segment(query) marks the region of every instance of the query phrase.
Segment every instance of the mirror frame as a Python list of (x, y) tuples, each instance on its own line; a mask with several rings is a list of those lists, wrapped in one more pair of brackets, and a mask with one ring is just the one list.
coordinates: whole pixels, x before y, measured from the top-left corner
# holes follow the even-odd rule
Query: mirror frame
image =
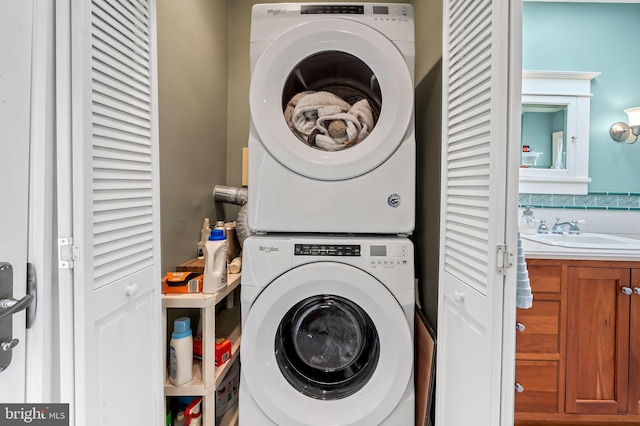
[(566, 168), (561, 170), (552, 169), (520, 168), (520, 193), (557, 194), (570, 194), (583, 195), (588, 193), (588, 184), (591, 180), (588, 175), (589, 153), (590, 93), (590, 81), (601, 73), (597, 72), (548, 71), (523, 71), (522, 82), (522, 104), (568, 104), (567, 121), (567, 141)]

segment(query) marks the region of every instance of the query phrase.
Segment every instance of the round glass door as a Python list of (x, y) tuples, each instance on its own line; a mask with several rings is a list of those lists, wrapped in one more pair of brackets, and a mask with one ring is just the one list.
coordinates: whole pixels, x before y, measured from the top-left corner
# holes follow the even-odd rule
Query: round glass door
[(270, 43), (261, 54), (252, 71), (250, 94), (250, 108), (254, 134), (271, 156), (287, 168), (301, 175), (318, 180), (340, 180), (352, 178), (370, 172), (390, 157), (405, 139), (412, 121), (414, 89), (411, 74), (404, 57), (391, 41), (375, 29), (359, 23), (343, 19), (324, 19), (301, 24), (287, 31)]
[(370, 317), (358, 305), (340, 296), (324, 295), (307, 298), (290, 309), (281, 322), (275, 337), (275, 350), (277, 363), (283, 375), (290, 384), (302, 393), (313, 398), (328, 400), (345, 398), (360, 390), (369, 380), (377, 365), (379, 357), (379, 340), (377, 331)]
[(311, 55), (299, 63), (291, 72), (285, 82), (282, 101), (284, 119), (294, 135), (302, 142), (312, 148), (327, 151), (340, 151), (351, 148), (364, 140), (375, 128), (382, 106), (382, 94), (378, 80), (374, 72), (362, 60), (348, 53), (337, 51), (326, 51)]

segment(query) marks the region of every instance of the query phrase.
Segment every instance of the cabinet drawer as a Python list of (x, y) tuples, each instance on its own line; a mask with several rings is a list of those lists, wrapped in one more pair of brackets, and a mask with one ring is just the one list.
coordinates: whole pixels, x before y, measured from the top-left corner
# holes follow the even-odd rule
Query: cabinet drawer
[(532, 265), (530, 263), (527, 267), (529, 274), (531, 288), (533, 292), (544, 293), (555, 293), (560, 294), (561, 290), (561, 278), (562, 270), (561, 266)]
[(517, 309), (517, 322), (524, 325), (525, 329), (516, 333), (516, 353), (559, 353), (560, 301), (534, 301), (531, 309)]
[(520, 384), (525, 389), (521, 392), (516, 392), (515, 397), (515, 413), (558, 413), (558, 361), (516, 361), (516, 383)]

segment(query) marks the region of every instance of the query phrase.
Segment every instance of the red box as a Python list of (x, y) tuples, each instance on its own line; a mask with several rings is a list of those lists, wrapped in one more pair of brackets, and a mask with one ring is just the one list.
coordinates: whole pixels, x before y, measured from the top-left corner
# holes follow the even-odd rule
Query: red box
[[(231, 358), (232, 352), (232, 346), (231, 342), (227, 339), (223, 338), (216, 338), (215, 343), (215, 365), (219, 366), (223, 364)], [(195, 336), (193, 340), (193, 354), (194, 358), (198, 359), (202, 359), (202, 335), (200, 334)]]
[(215, 343), (215, 365), (220, 366), (231, 358), (232, 353), (232, 347), (231, 343), (228, 339), (222, 338), (216, 338)]

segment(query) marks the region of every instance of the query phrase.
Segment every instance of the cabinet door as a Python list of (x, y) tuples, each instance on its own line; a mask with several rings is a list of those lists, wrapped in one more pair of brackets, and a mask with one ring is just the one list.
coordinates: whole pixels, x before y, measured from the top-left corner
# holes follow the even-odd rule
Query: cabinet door
[(538, 361), (518, 360), (516, 363), (516, 383), (522, 387), (522, 392), (516, 393), (515, 398), (515, 413), (544, 413), (553, 414), (558, 412), (558, 378), (559, 374), (557, 361)]
[(621, 291), (623, 287), (630, 287), (630, 270), (622, 268), (571, 267), (568, 272), (567, 305), (566, 400), (566, 413), (622, 414), (627, 412), (629, 352), (629, 310), (631, 297)]
[(629, 414), (640, 415), (640, 269), (634, 269), (632, 272), (632, 285), (634, 292), (631, 298), (630, 318), (629, 367)]

